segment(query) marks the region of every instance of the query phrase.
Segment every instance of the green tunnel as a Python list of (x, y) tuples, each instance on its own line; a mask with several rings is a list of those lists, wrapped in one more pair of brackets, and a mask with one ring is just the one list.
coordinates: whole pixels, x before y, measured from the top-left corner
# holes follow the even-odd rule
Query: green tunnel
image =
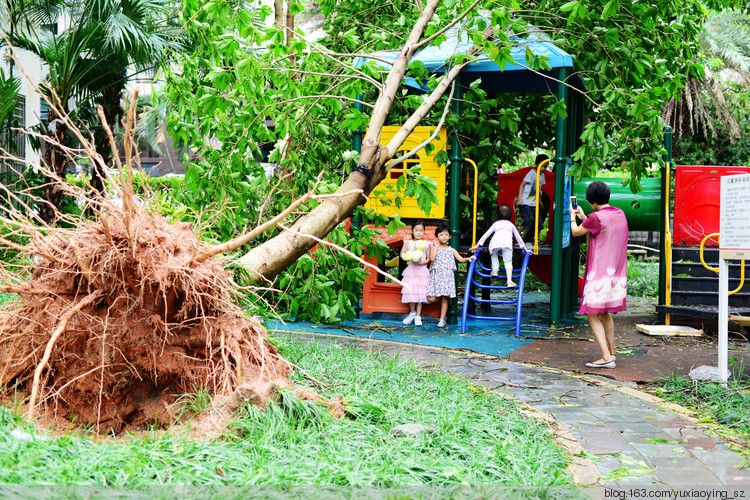
[(611, 190), (610, 205), (621, 209), (626, 215), (629, 231), (659, 231), (660, 227), (661, 183), (661, 178), (644, 178), (640, 180), (644, 190), (634, 194), (628, 186), (623, 187), (620, 178), (585, 178), (580, 182), (575, 182), (573, 186), (573, 195), (577, 196), (577, 201), (587, 214), (592, 210), (586, 199), (585, 193), (589, 184), (594, 181), (601, 181), (608, 185)]

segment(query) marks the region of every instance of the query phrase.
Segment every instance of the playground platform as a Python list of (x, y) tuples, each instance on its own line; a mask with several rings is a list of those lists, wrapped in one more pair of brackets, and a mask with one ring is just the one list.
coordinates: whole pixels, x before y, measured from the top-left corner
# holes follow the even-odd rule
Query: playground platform
[[(334, 325), (317, 325), (305, 322), (291, 322), (269, 321), (267, 326), (272, 330), (287, 330), (314, 333), (323, 333), (430, 346), (458, 350), (466, 350), (488, 355), (504, 357), (536, 339), (547, 335), (549, 319), (548, 293), (526, 292), (524, 296), (523, 315), (521, 334), (518, 338), (514, 336), (515, 323), (476, 319), (469, 319), (467, 323), (467, 333), (460, 334), (460, 325), (449, 325), (443, 328), (437, 328), (437, 319), (430, 316), (422, 316), (423, 326), (403, 325), (404, 314), (382, 313), (362, 314), (358, 320)], [(494, 306), (490, 314), (507, 315), (516, 313), (514, 307)], [(518, 292), (509, 292), (510, 297)], [(572, 325), (577, 322), (567, 322)]]

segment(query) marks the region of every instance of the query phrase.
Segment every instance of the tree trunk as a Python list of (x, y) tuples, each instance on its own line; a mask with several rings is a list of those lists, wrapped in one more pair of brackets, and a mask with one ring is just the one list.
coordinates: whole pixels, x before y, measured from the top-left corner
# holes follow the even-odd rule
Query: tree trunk
[(64, 182), (67, 163), (67, 155), (61, 146), (66, 146), (68, 142), (68, 125), (51, 111), (48, 123), (48, 135), (53, 142), (46, 142), (43, 159), (43, 163), (55, 175), (47, 177), (44, 197), (47, 203), (42, 204), (39, 211), (39, 216), (45, 223), (52, 224), (57, 220), (60, 214), (64, 192), (59, 183)]
[[(100, 98), (97, 99), (97, 103), (102, 107), (107, 123), (112, 129), (116, 128), (123, 115), (123, 111), (121, 103), (124, 87), (121, 85), (113, 85), (106, 88)], [(106, 133), (103, 127), (98, 127), (95, 139), (96, 154), (100, 155), (105, 165), (111, 165), (113, 150)], [(104, 191), (104, 180), (106, 176), (98, 163), (94, 163), (92, 170), (92, 178), (91, 183), (93, 188), (100, 194)], [(122, 82), (126, 78), (123, 72), (122, 77)]]
[[(355, 193), (327, 199), (308, 214), (300, 218), (292, 227), (293, 231), (322, 238), (335, 228), (337, 224), (350, 215), (357, 206), (365, 201), (367, 196), (380, 182), (386, 175), (385, 165), (400, 145), (389, 144), (388, 148), (381, 148), (379, 144), (380, 134), (402, 80), (409, 61), (418, 47), (419, 42), (430, 19), (434, 13), (439, 0), (430, 0), (425, 7), (387, 77), (373, 110), (367, 133), (363, 140), (360, 158), (360, 166), (371, 169), (370, 177), (359, 171), (354, 171), (338, 189), (337, 194), (350, 193), (354, 190), (362, 189), (363, 194)], [(315, 245), (316, 240), (288, 232), (284, 232), (254, 248), (239, 260), (239, 264), (246, 268), (255, 278), (271, 280)], [(433, 104), (441, 96), (433, 94)], [(408, 129), (403, 137), (408, 136)], [(414, 129), (415, 123), (409, 127)]]

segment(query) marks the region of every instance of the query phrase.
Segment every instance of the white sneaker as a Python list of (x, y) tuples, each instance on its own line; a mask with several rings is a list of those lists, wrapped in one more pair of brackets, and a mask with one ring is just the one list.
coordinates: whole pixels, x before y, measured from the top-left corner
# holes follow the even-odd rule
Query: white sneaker
[(442, 328), (446, 326), (445, 320), (440, 319), (437, 325), (438, 328)]
[(414, 325), (417, 326), (422, 326), (422, 323), (421, 316), (415, 316), (414, 321)]
[(403, 324), (408, 325), (412, 323), (415, 319), (416, 317), (416, 313), (412, 312), (404, 318), (403, 323)]

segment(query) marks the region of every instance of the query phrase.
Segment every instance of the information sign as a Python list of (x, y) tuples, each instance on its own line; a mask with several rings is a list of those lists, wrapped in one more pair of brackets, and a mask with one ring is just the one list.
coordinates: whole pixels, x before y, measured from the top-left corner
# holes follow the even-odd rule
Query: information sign
[(722, 176), (721, 181), (720, 238), (719, 245), (721, 258), (730, 260), (745, 259), (750, 259), (750, 173), (745, 174)]

